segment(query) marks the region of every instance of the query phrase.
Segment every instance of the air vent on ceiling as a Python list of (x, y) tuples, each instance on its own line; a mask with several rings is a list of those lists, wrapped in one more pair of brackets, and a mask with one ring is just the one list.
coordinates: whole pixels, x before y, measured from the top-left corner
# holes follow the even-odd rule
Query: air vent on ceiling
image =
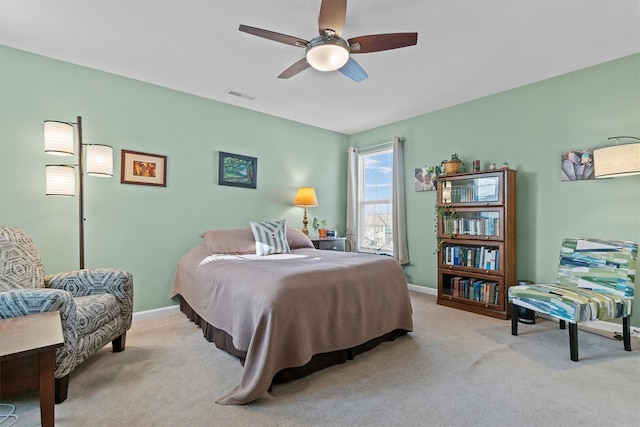
[(225, 93), (230, 95), (238, 97), (249, 100), (253, 100), (256, 98), (253, 96), (245, 94), (232, 90), (226, 90)]

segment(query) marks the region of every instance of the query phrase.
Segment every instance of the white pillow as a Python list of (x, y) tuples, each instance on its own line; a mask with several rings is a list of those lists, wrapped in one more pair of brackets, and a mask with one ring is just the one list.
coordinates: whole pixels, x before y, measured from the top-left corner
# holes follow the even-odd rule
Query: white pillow
[(281, 221), (261, 222), (250, 222), (251, 229), (253, 233), (256, 243), (256, 254), (259, 255), (290, 253), (290, 248), (286, 236), (286, 220), (279, 220)]

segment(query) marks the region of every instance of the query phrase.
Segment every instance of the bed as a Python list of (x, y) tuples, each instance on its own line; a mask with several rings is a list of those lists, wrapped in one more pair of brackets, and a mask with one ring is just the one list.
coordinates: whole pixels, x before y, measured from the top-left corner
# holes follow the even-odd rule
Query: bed
[(314, 249), (310, 239), (298, 230), (286, 227), (287, 250), (267, 255), (256, 255), (256, 240), (251, 228), (206, 231), (202, 234), (203, 242), (189, 251), (178, 262), (172, 296), (179, 296), (181, 311), (203, 329), (204, 336), (218, 347), (240, 358), (243, 364), (241, 383), (217, 399), (216, 403), (232, 405), (252, 402), (268, 391), (274, 383), (289, 381), (334, 364), (341, 363), (386, 341), (390, 341), (413, 330), (412, 312), (405, 276), (397, 260), (386, 256)]

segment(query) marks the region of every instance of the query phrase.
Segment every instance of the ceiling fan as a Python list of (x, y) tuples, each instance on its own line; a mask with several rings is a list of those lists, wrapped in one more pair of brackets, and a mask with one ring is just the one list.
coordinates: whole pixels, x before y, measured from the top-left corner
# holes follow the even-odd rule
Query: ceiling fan
[(352, 58), (349, 54), (369, 53), (417, 45), (417, 33), (395, 33), (360, 36), (348, 39), (341, 38), (345, 21), (347, 0), (322, 0), (319, 17), (318, 28), (320, 35), (309, 41), (296, 37), (245, 25), (240, 25), (238, 30), (257, 36), (297, 47), (305, 48), (305, 57), (295, 63), (280, 74), (278, 78), (287, 79), (310, 67), (323, 71), (338, 71), (357, 82), (365, 80), (368, 76), (362, 67)]

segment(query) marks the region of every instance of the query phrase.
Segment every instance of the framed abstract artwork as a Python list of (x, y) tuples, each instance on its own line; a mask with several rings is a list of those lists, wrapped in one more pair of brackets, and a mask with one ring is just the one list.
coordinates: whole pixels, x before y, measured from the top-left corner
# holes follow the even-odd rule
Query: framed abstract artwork
[(126, 184), (131, 184), (157, 186), (167, 187), (166, 186), (167, 156), (126, 150), (121, 150), (121, 183)]
[(257, 185), (257, 158), (223, 152), (219, 152), (219, 169), (218, 184), (223, 185), (256, 189)]

